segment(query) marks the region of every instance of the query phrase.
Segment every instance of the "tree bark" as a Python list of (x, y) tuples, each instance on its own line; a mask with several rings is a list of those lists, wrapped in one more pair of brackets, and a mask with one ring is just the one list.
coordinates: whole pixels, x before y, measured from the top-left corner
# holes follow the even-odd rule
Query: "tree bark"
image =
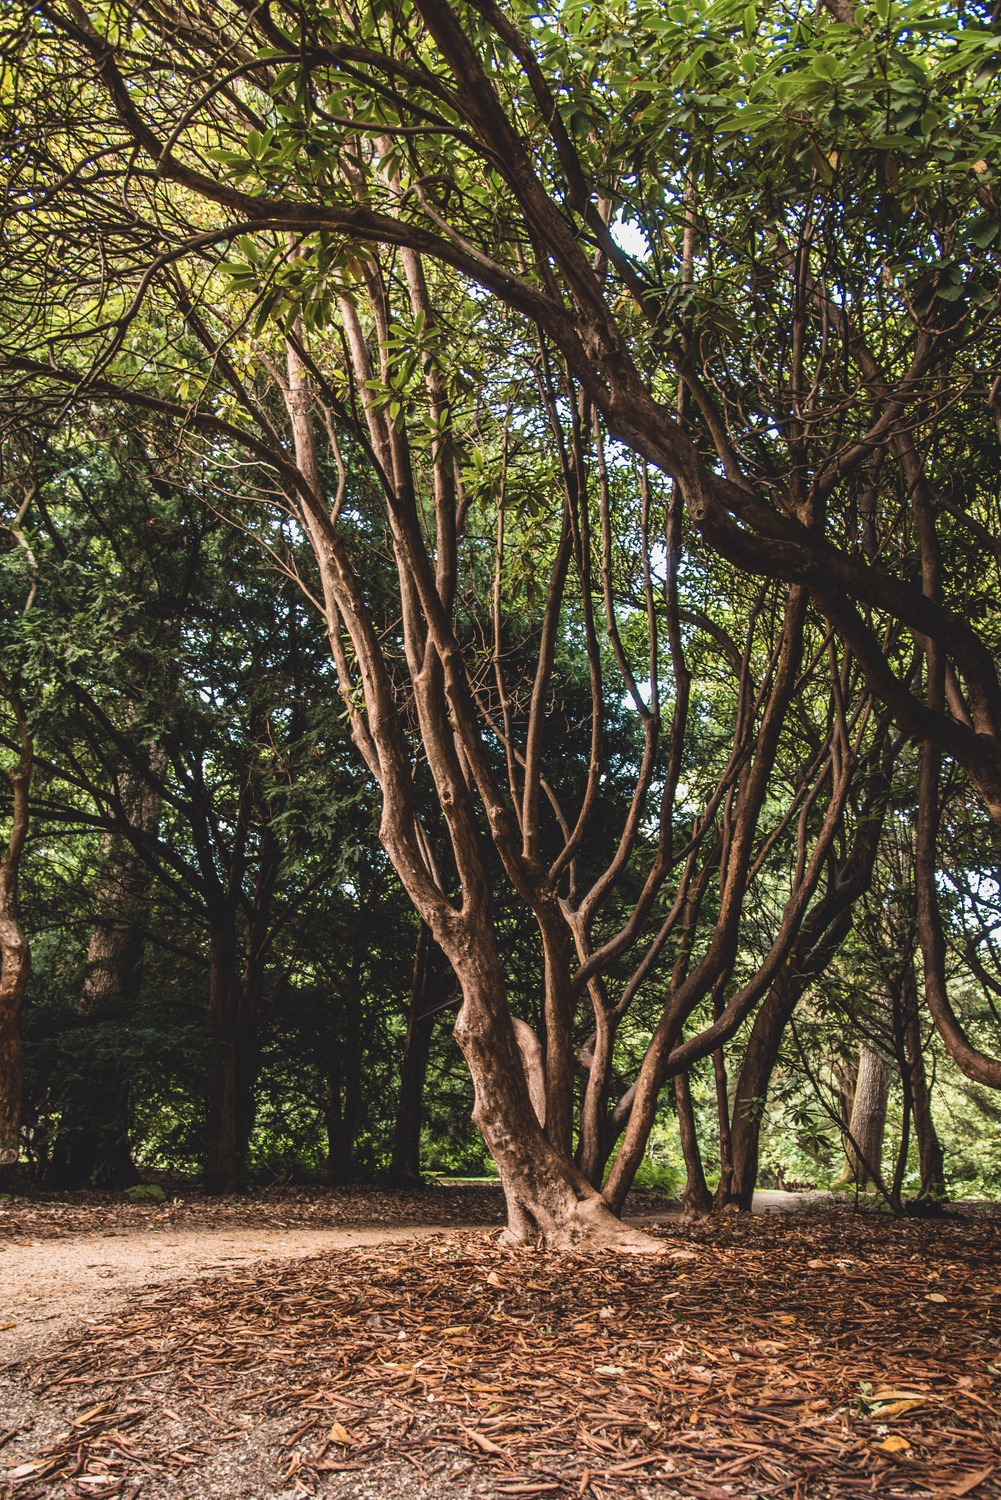
[[(715, 1207), (722, 1208), (730, 1202), (734, 1170), (732, 1140), (732, 1127), (724, 1046), (714, 1049), (712, 1056), (716, 1100), (720, 1164), (720, 1175), (713, 1201)], [(722, 988), (718, 984), (713, 993), (713, 1008), (714, 1020), (718, 1020), (722, 1012)]]
[(784, 1032), (805, 990), (829, 960), (851, 927), (851, 902), (838, 905), (831, 918), (829, 906), (822, 902), (806, 923), (800, 939), (756, 1015), (746, 1046), (738, 1080), (732, 1123), (731, 1143), (733, 1174), (729, 1201), (744, 1211), (751, 1211), (758, 1172), (761, 1131), (768, 1088), (777, 1062)]
[[(894, 763), (899, 747), (884, 733), (874, 762), (849, 855), (840, 866), (827, 891), (806, 918), (792, 950), (758, 1012), (751, 1029), (739, 1075), (732, 1121), (733, 1177), (730, 1200), (743, 1210), (751, 1210), (758, 1172), (760, 1135), (769, 1083), (777, 1061), (784, 1032), (803, 994), (824, 970), (851, 929), (855, 904), (872, 883)], [(851, 1114), (850, 1103), (844, 1114), (846, 1124)]]
[(862, 1189), (875, 1181), (873, 1172), (881, 1173), (890, 1072), (883, 1055), (868, 1043), (863, 1043), (860, 1049), (857, 1080), (849, 1130), (852, 1139), (847, 1146), (847, 1179)]
[(730, 1202), (734, 1172), (732, 1141), (732, 1126), (729, 1104), (727, 1075), (723, 1048), (718, 1048), (713, 1054), (714, 1079), (716, 1092), (720, 1163), (720, 1177), (714, 1196), (714, 1206), (722, 1208)]
[(351, 1155), (351, 1144), (345, 1142), (344, 1115), (344, 1103), (342, 1093), (343, 1071), (340, 1045), (334, 1045), (328, 1061), (326, 1087), (325, 1124), (327, 1140), (327, 1151), (325, 1177), (328, 1186), (339, 1186), (345, 1182)]
[[(143, 918), (150, 885), (149, 866), (139, 861), (131, 845), (113, 833), (105, 838), (104, 865), (99, 884), (95, 926), (88, 945), (87, 966), (81, 997), (81, 1008), (87, 1012), (135, 1001), (139, 990), (146, 937)], [(154, 835), (160, 823), (161, 796), (145, 783), (124, 772), (120, 775), (122, 801), (131, 823), (144, 838)]]
[(910, 1146), (910, 1134), (913, 1106), (912, 1072), (907, 1056), (901, 991), (899, 987), (893, 997), (892, 1009), (894, 1053), (897, 1061), (902, 1093), (901, 1110), (901, 1132), (890, 1190), (891, 1206), (895, 1212), (902, 1211), (902, 1192)]
[(208, 1193), (217, 1194), (239, 1191), (244, 1186), (244, 1165), (238, 1150), (237, 1097), (241, 1087), (240, 1044), (236, 1015), (239, 1007), (235, 969), (235, 934), (223, 927), (212, 932), (210, 940), (208, 1017), (210, 1040), (206, 1125), (206, 1153), (203, 1185)]
[(0, 1186), (6, 1187), (13, 1178), (20, 1151), (20, 1135), (24, 1080), (20, 1026), (20, 1011), (30, 972), (31, 957), (29, 944), (18, 917), (16, 903), (16, 882), (9, 879), (6, 860), (0, 879)]
[(789, 968), (785, 968), (756, 1015), (747, 1044), (739, 1075), (732, 1120), (731, 1143), (733, 1166), (730, 1200), (743, 1211), (751, 1211), (758, 1173), (761, 1128), (769, 1084), (779, 1053), (783, 1034), (802, 992), (801, 987), (794, 983)]
[(218, 1194), (242, 1191), (246, 1185), (247, 1152), (255, 1116), (254, 1088), (260, 1063), (260, 1029), (264, 1000), (266, 960), (272, 930), (270, 925), (275, 886), (283, 855), (267, 817), (262, 821), (254, 894), (246, 909), (246, 923), (240, 956), (237, 941), (237, 874), (242, 872), (242, 857), (234, 856), (229, 892), (219, 893), (209, 907), (210, 934), (209, 1003), (210, 1056), (204, 1184), (207, 1192)]

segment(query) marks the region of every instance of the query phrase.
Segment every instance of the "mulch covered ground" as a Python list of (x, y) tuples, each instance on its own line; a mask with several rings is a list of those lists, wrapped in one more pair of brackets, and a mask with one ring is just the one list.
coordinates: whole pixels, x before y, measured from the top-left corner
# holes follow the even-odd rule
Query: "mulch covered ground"
[(664, 1259), (560, 1256), (506, 1251), (485, 1235), (458, 1232), (423, 1241), (232, 1272), (143, 1298), (115, 1319), (6, 1378), (27, 1379), (60, 1420), (12, 1438), (4, 1492), (17, 1496), (339, 1496), (553, 1496), (836, 1497), (1001, 1497), (1001, 1227), (983, 1218), (894, 1222), (842, 1212), (664, 1227), (670, 1252)]
[[(255, 1188), (238, 1196), (216, 1197), (188, 1188), (169, 1192), (165, 1202), (132, 1202), (119, 1192), (79, 1191), (64, 1194), (39, 1192), (0, 1201), (0, 1240), (38, 1240), (78, 1234), (117, 1235), (166, 1229), (313, 1229), (355, 1227), (391, 1227), (401, 1225), (462, 1226), (502, 1224), (506, 1216), (499, 1182), (464, 1182), (408, 1190), (349, 1186), (328, 1189), (316, 1186)], [(628, 1216), (657, 1212), (667, 1201), (662, 1192), (632, 1192), (625, 1208)]]
[(498, 1184), (462, 1184), (412, 1190), (378, 1189), (348, 1186), (343, 1188), (287, 1187), (257, 1188), (239, 1196), (215, 1197), (188, 1188), (169, 1193), (165, 1202), (131, 1202), (120, 1193), (93, 1191), (20, 1195), (0, 1204), (0, 1239), (39, 1240), (73, 1234), (119, 1235), (166, 1228), (231, 1229), (316, 1229), (361, 1225), (372, 1227), (412, 1224), (452, 1226), (503, 1223), (503, 1197)]

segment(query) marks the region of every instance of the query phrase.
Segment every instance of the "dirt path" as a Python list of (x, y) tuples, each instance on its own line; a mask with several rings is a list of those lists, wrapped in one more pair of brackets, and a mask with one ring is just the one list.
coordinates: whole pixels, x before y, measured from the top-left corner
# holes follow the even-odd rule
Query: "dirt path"
[[(279, 1229), (266, 1227), (166, 1229), (126, 1234), (75, 1234), (64, 1238), (0, 1244), (0, 1363), (44, 1353), (61, 1336), (80, 1332), (84, 1325), (101, 1321), (133, 1292), (189, 1278), (210, 1277), (221, 1271), (254, 1262), (289, 1261), (332, 1250), (345, 1250), (433, 1236), (449, 1226), (398, 1224), (390, 1227), (300, 1228)], [(787, 1212), (813, 1207), (829, 1199), (830, 1194), (761, 1192), (755, 1196), (755, 1213)], [(677, 1211), (667, 1210), (632, 1222), (648, 1222), (674, 1217)]]
[(102, 1320), (133, 1291), (160, 1286), (178, 1280), (211, 1276), (230, 1268), (255, 1262), (293, 1260), (330, 1250), (355, 1248), (427, 1237), (439, 1232), (434, 1226), (398, 1226), (394, 1227), (280, 1231), (267, 1229), (162, 1231), (111, 1236), (99, 1235), (0, 1246), (0, 1363), (44, 1352), (60, 1335), (79, 1332), (82, 1325)]

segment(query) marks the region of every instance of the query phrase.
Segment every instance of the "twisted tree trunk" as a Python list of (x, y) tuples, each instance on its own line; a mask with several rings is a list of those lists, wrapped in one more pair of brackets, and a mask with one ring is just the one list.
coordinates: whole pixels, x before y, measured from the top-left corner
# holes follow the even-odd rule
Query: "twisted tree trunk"
[[(507, 1240), (513, 1244), (543, 1241), (552, 1248), (567, 1248), (585, 1242), (591, 1246), (607, 1246), (621, 1252), (661, 1252), (663, 1245), (648, 1235), (627, 1228), (614, 1216), (601, 1194), (589, 1184), (570, 1160), (547, 1139), (537, 1111), (543, 1107), (539, 1079), (527, 1076), (528, 1051), (524, 1038), (517, 1038), (506, 998), (502, 969), (490, 929), (483, 921), (467, 922), (461, 947), (446, 951), (459, 980), (463, 1001), (453, 1032), (467, 1060), (474, 1086), (473, 1120), (481, 1132), (500, 1175), (508, 1210)], [(444, 929), (439, 936), (444, 948), (450, 939)], [(533, 1106), (529, 1081), (537, 1101)]]

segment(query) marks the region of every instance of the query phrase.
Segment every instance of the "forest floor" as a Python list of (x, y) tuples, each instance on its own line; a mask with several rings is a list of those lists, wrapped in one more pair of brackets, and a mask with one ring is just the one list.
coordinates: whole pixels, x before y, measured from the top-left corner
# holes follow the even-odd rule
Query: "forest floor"
[(979, 1213), (897, 1222), (811, 1200), (817, 1211), (684, 1224), (664, 1211), (658, 1232), (669, 1246), (663, 1259), (560, 1256), (502, 1250), (491, 1233), (460, 1226), (498, 1220), (497, 1189), (460, 1187), (415, 1194), (281, 1191), (217, 1203), (191, 1195), (160, 1206), (124, 1204), (108, 1195), (16, 1202), (0, 1209), (0, 1494), (23, 1499), (120, 1495), (125, 1500), (286, 1500), (313, 1494), (328, 1500), (483, 1500), (501, 1496), (735, 1499), (746, 1496), (1001, 1497), (1001, 1222)]
[[(117, 1192), (44, 1193), (0, 1204), (0, 1365), (46, 1351), (56, 1338), (111, 1312), (130, 1292), (262, 1260), (295, 1259), (321, 1252), (373, 1246), (405, 1238), (423, 1238), (450, 1228), (502, 1225), (505, 1211), (498, 1183), (466, 1183), (413, 1191), (349, 1187), (333, 1190), (279, 1187), (221, 1199), (190, 1191), (162, 1203), (133, 1203)], [(756, 1212), (806, 1210), (830, 1201), (830, 1194), (766, 1192), (756, 1194)], [(677, 1216), (677, 1208), (660, 1193), (632, 1193), (626, 1209), (631, 1217)]]

